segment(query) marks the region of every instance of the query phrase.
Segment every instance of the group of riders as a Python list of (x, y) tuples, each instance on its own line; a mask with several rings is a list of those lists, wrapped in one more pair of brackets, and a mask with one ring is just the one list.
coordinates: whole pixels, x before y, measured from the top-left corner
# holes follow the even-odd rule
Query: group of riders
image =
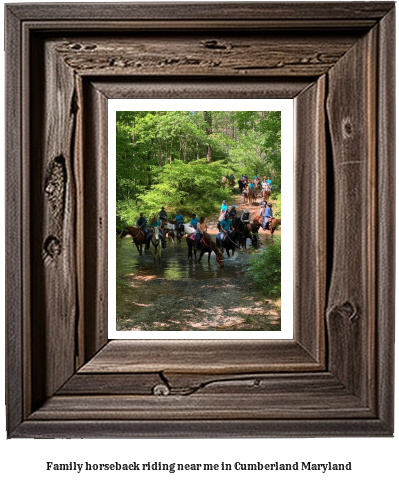
[(223, 248), (223, 242), (226, 236), (231, 232), (235, 230), (242, 230), (246, 228), (249, 231), (244, 233), (251, 237), (253, 235), (254, 225), (258, 227), (262, 227), (265, 231), (269, 229), (271, 221), (274, 217), (273, 216), (272, 203), (267, 203), (264, 196), (261, 198), (259, 216), (253, 222), (250, 213), (248, 209), (244, 209), (240, 217), (237, 216), (236, 206), (233, 204), (230, 210), (225, 201), (222, 202), (218, 226), (219, 232), (216, 239), (219, 248)]
[[(245, 209), (239, 218), (238, 216), (236, 206), (232, 205), (230, 210), (224, 199), (222, 203), (217, 227), (219, 231), (216, 238), (216, 242), (220, 250), (223, 250), (223, 242), (228, 235), (235, 230), (242, 232), (247, 235), (252, 239), (254, 228), (254, 223), (258, 229), (261, 225), (264, 230), (268, 230), (271, 221), (273, 217), (272, 203), (267, 203), (264, 196), (261, 198), (259, 215), (253, 223), (251, 217), (249, 210)], [(162, 247), (166, 249), (165, 227), (170, 224), (166, 210), (163, 206), (160, 212), (152, 217), (147, 227), (147, 219), (142, 212), (135, 225), (140, 228), (145, 235), (146, 250), (148, 250), (150, 245), (150, 241), (154, 231), (158, 226), (158, 230), (162, 243)], [(194, 212), (188, 225), (195, 230), (195, 249), (199, 248), (200, 241), (208, 229), (204, 216), (198, 218)], [(178, 209), (174, 218), (170, 222), (175, 225), (175, 230), (179, 238), (186, 233), (184, 227), (184, 217)]]
[(271, 194), (273, 187), (272, 180), (264, 175), (262, 177), (262, 181), (256, 174), (253, 179), (250, 181), (247, 175), (242, 175), (239, 181), (239, 185), (240, 193), (246, 192), (248, 189), (252, 189), (256, 195), (260, 191), (264, 197), (267, 194)]
[[(147, 220), (143, 213), (140, 213), (140, 216), (135, 225), (140, 228), (145, 235), (145, 241), (146, 247), (144, 248), (148, 251), (151, 238), (156, 227), (158, 227), (159, 235), (161, 239), (163, 248), (166, 248), (166, 241), (164, 229), (168, 223), (168, 215), (164, 207), (162, 207), (160, 212), (152, 217), (147, 227)], [(198, 218), (193, 212), (189, 225), (196, 230), (196, 233), (201, 234), (206, 232), (205, 217)], [(175, 225), (175, 229), (179, 237), (185, 234), (184, 225), (184, 216), (177, 209), (175, 217), (170, 221)]]

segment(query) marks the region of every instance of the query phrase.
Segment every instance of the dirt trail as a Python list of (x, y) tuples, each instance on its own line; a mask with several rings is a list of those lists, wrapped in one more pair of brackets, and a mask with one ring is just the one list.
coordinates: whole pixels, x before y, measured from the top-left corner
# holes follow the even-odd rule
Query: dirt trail
[[(237, 214), (240, 215), (246, 209), (248, 209), (252, 219), (257, 216), (259, 216), (261, 196), (260, 198), (259, 196), (254, 204), (244, 203), (244, 199), (242, 195), (238, 193), (229, 207), (229, 210), (233, 204), (236, 206)], [(218, 220), (218, 214), (216, 217), (210, 218), (206, 220), (208, 227), (208, 234), (215, 235), (220, 232), (217, 228)], [(265, 242), (269, 238), (269, 233), (262, 230), (264, 229), (260, 229), (258, 234), (260, 238), (261, 243)], [(271, 199), (269, 202), (273, 204), (274, 212), (276, 211), (276, 200)], [(280, 235), (281, 233), (280, 228), (274, 232), (274, 235)]]

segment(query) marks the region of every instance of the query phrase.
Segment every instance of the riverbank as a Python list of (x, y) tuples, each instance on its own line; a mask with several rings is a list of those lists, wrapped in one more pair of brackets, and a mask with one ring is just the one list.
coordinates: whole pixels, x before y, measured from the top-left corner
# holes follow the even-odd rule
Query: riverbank
[(134, 301), (129, 301), (129, 308), (124, 316), (119, 316), (116, 327), (117, 331), (265, 331), (280, 330), (281, 325), (280, 312), (280, 303), (265, 299), (261, 294), (251, 290), (242, 277), (234, 278), (205, 279), (200, 281), (185, 279), (166, 283), (164, 279), (155, 278), (144, 281), (140, 278), (126, 278), (126, 284), (134, 293)]

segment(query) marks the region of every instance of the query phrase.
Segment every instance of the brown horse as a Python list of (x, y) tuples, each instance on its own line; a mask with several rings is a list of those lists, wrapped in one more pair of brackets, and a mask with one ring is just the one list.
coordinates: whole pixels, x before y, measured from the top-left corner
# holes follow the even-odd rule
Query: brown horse
[(277, 226), (281, 225), (281, 219), (272, 218), (267, 224), (267, 227), (263, 230), (269, 230), (271, 238), (271, 243), (273, 243), (273, 235), (277, 227)]
[(254, 190), (251, 188), (249, 188), (249, 203), (251, 204), (255, 202), (256, 200), (257, 195), (256, 190)]
[(243, 189), (242, 193), (243, 195), (244, 200), (244, 204), (248, 202), (249, 198), (249, 190), (248, 186), (245, 186)]
[(142, 246), (145, 242), (145, 236), (146, 236), (143, 230), (139, 227), (125, 227), (125, 228), (121, 234), (120, 233), (120, 238), (122, 238), (129, 234), (132, 236), (133, 242), (135, 244), (138, 251), (141, 256), (142, 254)]
[(265, 197), (266, 201), (268, 201), (272, 192), (272, 190), (270, 186), (266, 186), (262, 191), (262, 196)]
[[(200, 255), (198, 262), (200, 262), (204, 254), (204, 253), (208, 253), (208, 265), (210, 262), (210, 258), (212, 251), (216, 253), (216, 260), (222, 268), (224, 264), (223, 254), (215, 243), (208, 234), (204, 234), (200, 241), (199, 245)], [(192, 250), (194, 246), (194, 255), (197, 260), (196, 255), (195, 242), (189, 237), (186, 239), (188, 247), (188, 258), (192, 258)]]

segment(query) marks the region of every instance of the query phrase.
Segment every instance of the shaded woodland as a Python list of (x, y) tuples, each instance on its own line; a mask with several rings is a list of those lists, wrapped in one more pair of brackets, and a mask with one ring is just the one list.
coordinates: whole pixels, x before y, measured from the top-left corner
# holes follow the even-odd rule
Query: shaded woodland
[(118, 230), (136, 221), (141, 211), (148, 217), (158, 213), (162, 205), (173, 216), (177, 209), (187, 216), (192, 213), (208, 215), (218, 210), (222, 200), (231, 201), (233, 189), (221, 183), (222, 178), (234, 174), (237, 178), (246, 173), (250, 177), (266, 175), (272, 179), (275, 193), (279, 193), (281, 181), (281, 111), (275, 111), (140, 111), (119, 111), (116, 115), (116, 212)]

